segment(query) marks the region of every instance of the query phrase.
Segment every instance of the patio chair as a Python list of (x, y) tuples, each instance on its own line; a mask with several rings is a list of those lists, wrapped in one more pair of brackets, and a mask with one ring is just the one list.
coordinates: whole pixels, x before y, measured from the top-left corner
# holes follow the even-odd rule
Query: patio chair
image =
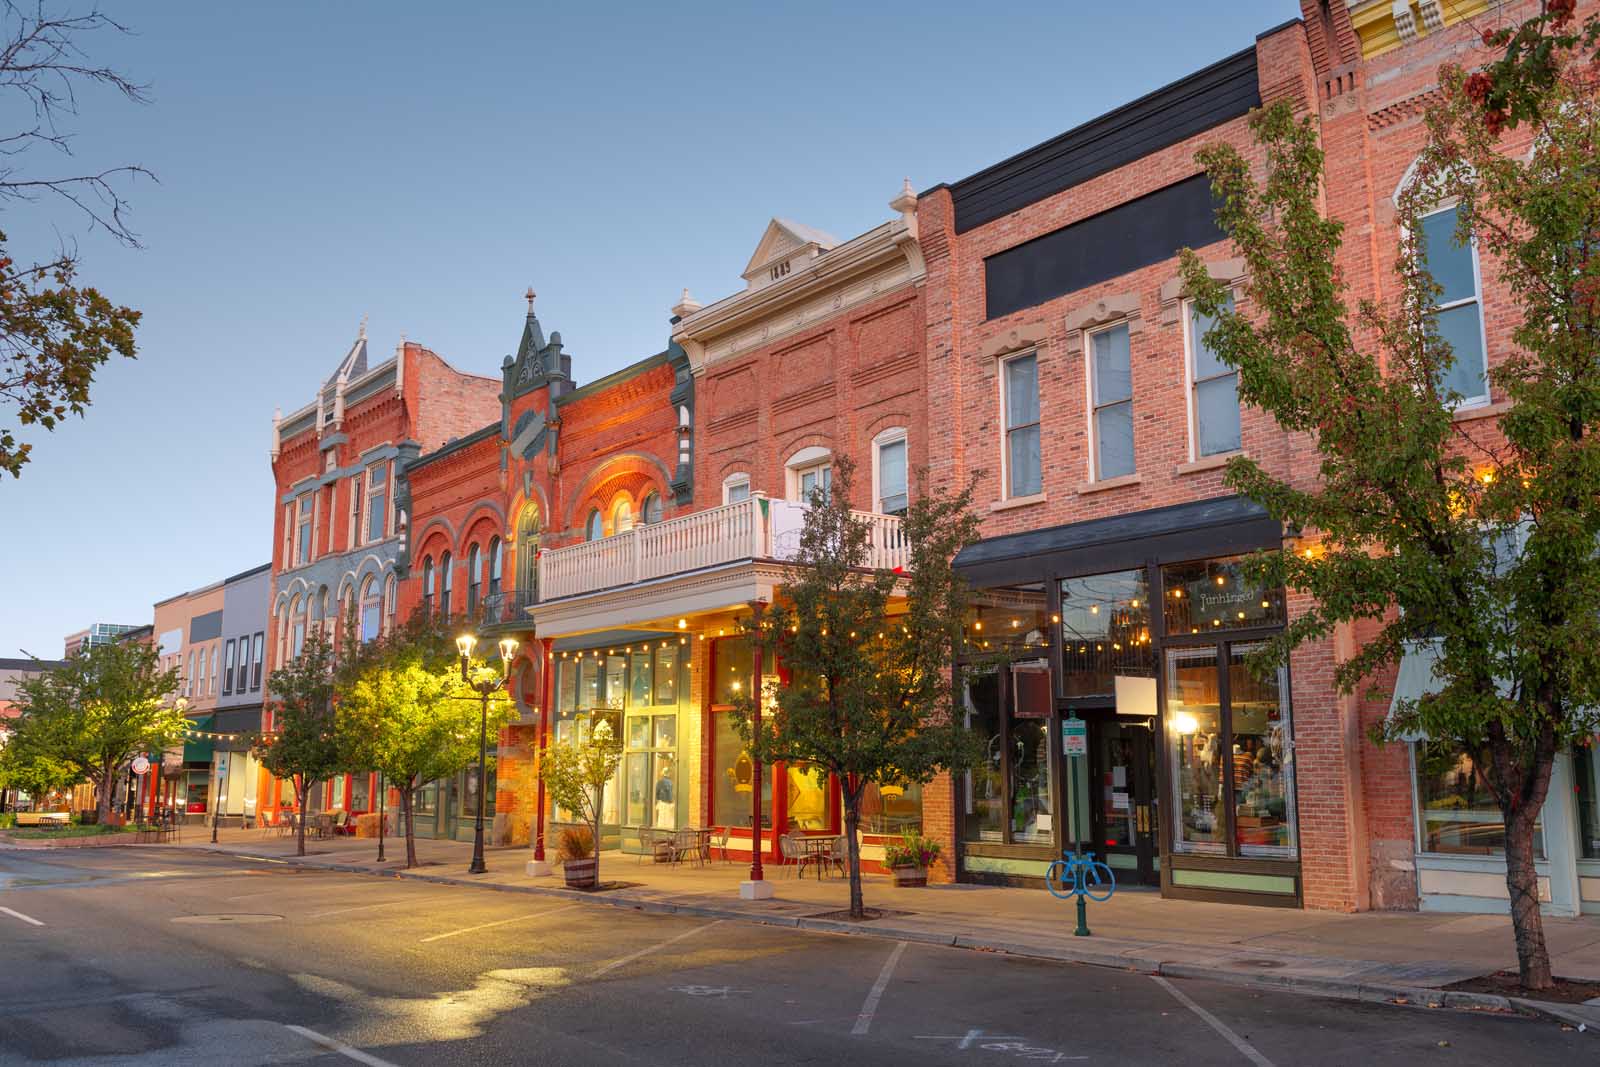
[(342, 835), (349, 832), (349, 815), (347, 811), (342, 810), (334, 814), (332, 823), (331, 832), (335, 835)]
[(672, 850), (675, 862), (681, 862), (686, 856), (703, 862), (703, 858), (700, 854), (701, 839), (698, 831), (691, 828), (677, 830), (675, 835)]
[(647, 855), (654, 858), (655, 853), (656, 831), (648, 828), (640, 828), (639, 833), (640, 850), (636, 857), (636, 865), (643, 863), (644, 859)]
[(721, 853), (722, 859), (725, 864), (731, 862), (728, 851), (728, 845), (731, 835), (731, 827), (723, 826), (716, 832), (717, 847)]
[(803, 873), (806, 858), (789, 833), (779, 835), (780, 869), (786, 873)]
[(825, 864), (830, 864), (837, 868), (841, 876), (845, 875), (848, 859), (848, 854), (846, 846), (846, 839), (842, 834), (834, 837), (829, 850), (821, 859)]

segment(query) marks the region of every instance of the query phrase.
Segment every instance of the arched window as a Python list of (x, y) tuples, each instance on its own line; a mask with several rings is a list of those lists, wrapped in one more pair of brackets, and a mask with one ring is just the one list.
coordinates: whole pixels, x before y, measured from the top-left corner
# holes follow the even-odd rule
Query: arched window
[(881, 432), (873, 438), (873, 460), (874, 510), (882, 514), (904, 515), (908, 506), (907, 432), (904, 428), (894, 427)]
[(540, 538), (540, 519), (537, 507), (530, 502), (523, 508), (518, 521), (516, 549), (517, 585), (522, 603), (532, 603), (537, 599), (538, 557)]
[(433, 561), (431, 555), (424, 558), (422, 569), (423, 595), (422, 607), (425, 614), (432, 615), (435, 604), (435, 574)]
[(448, 619), (452, 610), (453, 588), (452, 561), (451, 553), (446, 552), (441, 555), (440, 568), (441, 575), (440, 582), (440, 613), (442, 618)]
[(614, 505), (612, 516), (612, 528), (614, 534), (623, 534), (633, 529), (634, 519), (631, 503), (628, 499), (623, 498)]
[(469, 615), (475, 613), (478, 606), (481, 589), (481, 550), (478, 544), (470, 545), (467, 566), (468, 571), (467, 580), (467, 610)]
[(387, 578), (385, 583), (384, 604), (384, 632), (389, 633), (394, 630), (397, 610), (397, 579), (392, 572)]
[(502, 589), (503, 551), (503, 545), (499, 537), (492, 537), (489, 544), (488, 563), (489, 572), (488, 581), (488, 595), (493, 596), (499, 595)]
[(595, 541), (601, 539), (603, 535), (603, 522), (601, 514), (598, 509), (591, 509), (585, 525), (585, 538), (589, 541)]
[(306, 622), (305, 609), (298, 594), (291, 603), (290, 612), (292, 638), (290, 652), (291, 658), (300, 656), (303, 645), (306, 631)]
[(741, 472), (732, 474), (725, 478), (722, 487), (724, 504), (732, 504), (742, 502), (750, 497), (751, 489), (750, 476), (746, 473)]
[(358, 620), (354, 585), (347, 585), (341, 601), (339, 625), (344, 633), (353, 632)]
[(381, 602), (376, 581), (371, 574), (362, 581), (360, 605), (360, 635), (363, 642), (370, 642), (379, 636), (381, 625)]
[(641, 508), (641, 523), (646, 524), (652, 524), (660, 522), (662, 518), (662, 501), (659, 493), (652, 491), (645, 496)]

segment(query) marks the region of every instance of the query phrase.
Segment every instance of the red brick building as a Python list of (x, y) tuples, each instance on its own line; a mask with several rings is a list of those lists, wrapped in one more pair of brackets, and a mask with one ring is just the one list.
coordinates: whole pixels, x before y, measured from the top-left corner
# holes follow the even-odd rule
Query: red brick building
[[(408, 521), (400, 475), (406, 460), (480, 427), (495, 412), (498, 380), (462, 373), (418, 343), (401, 342), (390, 359), (370, 365), (365, 327), (331, 376), (318, 387), (314, 400), (286, 417), (275, 414), (271, 455), (276, 485), (267, 673), (298, 653), (308, 631), (319, 626), (333, 636), (351, 617), (367, 639), (393, 624), (399, 601), (397, 564), (405, 561)], [(340, 775), (308, 800), (308, 809), (357, 813), (374, 808), (372, 775)], [(270, 784), (263, 771), (259, 807), (272, 820), (295, 798), (289, 782)]]

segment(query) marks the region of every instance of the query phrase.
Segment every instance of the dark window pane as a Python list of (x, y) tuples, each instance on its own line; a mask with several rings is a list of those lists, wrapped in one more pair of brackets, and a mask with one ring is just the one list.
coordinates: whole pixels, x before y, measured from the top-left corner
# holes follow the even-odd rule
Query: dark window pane
[(1063, 580), (1061, 584), (1061, 636), (1063, 647), (1063, 694), (1068, 697), (1109, 697), (1115, 692), (1115, 676), (1155, 677), (1155, 664), (1150, 634), (1150, 600), (1145, 571), (1139, 569)]
[(1278, 589), (1265, 590), (1256, 582), (1244, 577), (1244, 556), (1167, 565), (1161, 569), (1166, 627), (1169, 634), (1178, 635), (1282, 624), (1284, 620), (1282, 591)]
[(1236, 374), (1229, 374), (1198, 383), (1196, 387), (1197, 447), (1198, 455), (1205, 456), (1235, 451), (1241, 447), (1241, 433)]
[(1042, 491), (1042, 470), (1039, 426), (1035, 424), (1008, 432), (1008, 496), (1015, 497), (1034, 495)]
[(1456, 392), (1464, 401), (1486, 397), (1488, 392), (1479, 310), (1479, 305), (1475, 302), (1436, 312), (1435, 319), (1439, 337), (1451, 346), (1453, 361), (1440, 376), (1440, 388)]
[[(1471, 855), (1503, 855), (1505, 839), (1503, 818), (1493, 795), (1470, 755), (1448, 741), (1424, 741), (1415, 746), (1417, 800), (1422, 816), (1421, 845), (1423, 852)], [(1535, 854), (1544, 857), (1542, 819), (1535, 829)]]
[(1421, 221), (1421, 251), (1426, 264), (1436, 283), (1443, 289), (1438, 301), (1443, 304), (1474, 297), (1476, 293), (1471, 246), (1456, 243), (1457, 212), (1454, 207), (1424, 217)]
[(1130, 357), (1130, 334), (1126, 323), (1092, 335), (1094, 403), (1099, 406), (1130, 399), (1132, 395)]
[(1022, 585), (974, 590), (971, 595), (971, 613), (964, 628), (966, 646), (969, 651), (981, 654), (1003, 649), (1044, 651), (1048, 643), (1048, 614), (1044, 588), (1041, 582)]
[(1096, 475), (1100, 479), (1109, 479), (1133, 473), (1135, 468), (1132, 409), (1132, 401), (1127, 401), (1098, 409), (1095, 413), (1095, 431), (1097, 451)]
[(1039, 412), (1036, 356), (1029, 355), (1007, 361), (1004, 366), (1006, 386), (1006, 427), (1014, 427), (1039, 422)]
[(999, 718), (1000, 704), (999, 673), (992, 670), (968, 672), (964, 682), (965, 723), (982, 746), (984, 755), (978, 766), (964, 776), (962, 804), (964, 841), (1002, 842), (1005, 807), (1003, 777), (1003, 756)]

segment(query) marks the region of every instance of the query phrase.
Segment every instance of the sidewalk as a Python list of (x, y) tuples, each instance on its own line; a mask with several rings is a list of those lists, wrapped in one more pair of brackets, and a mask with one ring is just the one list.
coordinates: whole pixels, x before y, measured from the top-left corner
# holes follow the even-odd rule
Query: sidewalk
[[(307, 857), (295, 858), (293, 838), (264, 837), (258, 830), (223, 830), (215, 847), (207, 834), (187, 833), (177, 848), (201, 848), (310, 866), (569, 897), (599, 904), (793, 926), (814, 930), (952, 945), (1186, 977), (1201, 977), (1331, 996), (1475, 1008), (1526, 1007), (1600, 1031), (1600, 1006), (1509, 1005), (1503, 997), (1442, 991), (1440, 986), (1516, 965), (1508, 916), (1373, 912), (1346, 914), (1170, 900), (1143, 889), (1120, 890), (1111, 901), (1088, 905), (1089, 938), (1073, 937), (1075, 907), (1040, 890), (950, 884), (898, 890), (886, 876), (865, 877), (866, 905), (895, 913), (865, 924), (819, 917), (848, 906), (848, 881), (837, 877), (799, 879), (768, 866), (776, 897), (762, 901), (740, 900), (737, 883), (748, 876), (748, 865), (661, 866), (618, 853), (601, 854), (601, 879), (641, 883), (635, 887), (599, 893), (566, 891), (559, 876), (535, 879), (526, 875), (527, 848), (489, 849), (487, 875), (467, 875), (472, 846), (464, 842), (417, 840), (419, 867), (403, 873), (404, 841), (388, 838), (385, 864), (377, 864), (374, 839), (307, 841)], [(1545, 918), (1545, 930), (1557, 975), (1600, 980), (1600, 920)]]

